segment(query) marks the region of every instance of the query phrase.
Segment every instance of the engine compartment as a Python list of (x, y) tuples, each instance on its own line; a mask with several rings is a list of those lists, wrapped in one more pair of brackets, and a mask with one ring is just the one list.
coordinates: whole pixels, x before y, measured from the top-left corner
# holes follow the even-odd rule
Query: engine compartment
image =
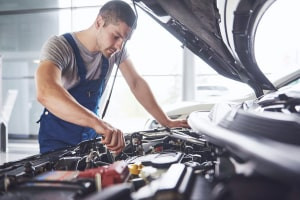
[[(211, 148), (206, 141), (188, 129), (159, 129), (161, 130), (142, 131), (129, 134), (125, 137), (126, 141), (126, 146), (123, 152), (118, 155), (114, 155), (103, 146), (100, 139), (85, 141), (76, 146), (45, 154), (33, 156), (14, 162), (6, 163), (0, 167), (1, 194), (0, 199), (19, 199), (26, 196), (30, 199), (51, 198), (54, 196), (61, 198), (81, 199), (91, 194), (113, 186), (126, 183), (131, 185), (136, 191), (143, 186), (148, 185), (160, 177), (167, 172), (172, 176), (173, 171), (180, 172), (177, 182), (181, 181), (188, 167), (189, 175), (195, 168), (208, 169), (213, 168), (213, 157), (210, 153)], [(178, 183), (168, 189), (175, 189)], [(136, 199), (140, 199), (138, 194)]]
[(289, 199), (292, 194), (299, 198), (299, 193), (296, 188), (297, 184), (283, 182), (266, 176), (255, 171), (246, 172), (247, 162), (236, 156), (225, 148), (211, 143), (202, 135), (190, 129), (177, 128), (173, 129), (162, 128), (153, 130), (135, 132), (125, 136), (126, 146), (121, 154), (115, 155), (106, 149), (99, 138), (83, 142), (76, 146), (44, 154), (32, 156), (15, 162), (6, 163), (0, 167), (0, 199), (110, 199), (254, 199), (265, 199), (266, 195), (270, 199)]
[(189, 115), (188, 122), (191, 128), (160, 128), (129, 133), (125, 135), (125, 149), (118, 155), (111, 152), (101, 143), (101, 138), (84, 141), (77, 145), (48, 153), (35, 155), (16, 161), (6, 163), (0, 166), (0, 200), (41, 199), (56, 199), (115, 200), (119, 199), (132, 200), (213, 200), (268, 199), (292, 200), (300, 198), (299, 184), (300, 180), (299, 137), (300, 126), (299, 121), (299, 92), (288, 93), (284, 96), (278, 91), (256, 100), (239, 104), (218, 104), (209, 113), (194, 112)]

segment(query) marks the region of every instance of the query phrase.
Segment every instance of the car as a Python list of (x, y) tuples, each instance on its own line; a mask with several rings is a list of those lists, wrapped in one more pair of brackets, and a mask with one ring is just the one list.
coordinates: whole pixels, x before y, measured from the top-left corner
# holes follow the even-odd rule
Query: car
[[(117, 199), (140, 200), (162, 199), (167, 200), (188, 200), (197, 199), (218, 200), (259, 199), (300, 199), (299, 186), (300, 182), (300, 122), (300, 83), (298, 75), (293, 74), (283, 81), (279, 88), (261, 71), (255, 58), (254, 45), (257, 27), (265, 12), (277, 3), (272, 0), (232, 0), (224, 1), (206, 0), (202, 1), (176, 0), (133, 0), (134, 5), (139, 7), (179, 40), (196, 55), (200, 57), (221, 75), (249, 85), (253, 90), (248, 100), (243, 98), (234, 102), (226, 102), (201, 104), (202, 108), (188, 107), (188, 123), (191, 128), (177, 128), (159, 127), (149, 130), (138, 131), (125, 135), (126, 148), (118, 156), (107, 150), (100, 138), (84, 141), (77, 145), (7, 163), (0, 166), (0, 199), (86, 199), (91, 200), (100, 199), (113, 200)], [(179, 118), (175, 112), (169, 116)], [(281, 1), (283, 5), (290, 4), (286, 1)]]

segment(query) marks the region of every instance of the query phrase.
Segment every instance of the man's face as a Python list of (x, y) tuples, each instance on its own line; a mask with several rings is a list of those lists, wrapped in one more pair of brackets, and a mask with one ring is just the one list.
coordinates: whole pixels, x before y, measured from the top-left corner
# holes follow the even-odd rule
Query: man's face
[(102, 19), (102, 22), (98, 28), (97, 39), (97, 45), (100, 52), (107, 58), (111, 57), (113, 54), (121, 50), (121, 49), (124, 44), (124, 43), (129, 36), (131, 29), (127, 24), (121, 21), (120, 21), (116, 24), (114, 24), (110, 23), (104, 26), (104, 23)]

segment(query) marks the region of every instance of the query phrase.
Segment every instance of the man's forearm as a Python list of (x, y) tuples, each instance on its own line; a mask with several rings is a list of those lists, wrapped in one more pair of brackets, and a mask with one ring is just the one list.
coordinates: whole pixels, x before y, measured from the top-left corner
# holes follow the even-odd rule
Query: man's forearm
[(141, 78), (136, 84), (134, 88), (132, 88), (132, 91), (136, 98), (141, 104), (157, 121), (164, 126), (168, 126), (170, 120), (166, 114), (164, 112), (157, 102), (149, 86), (144, 79)]
[(97, 117), (93, 112), (92, 112), (78, 103), (65, 89), (60, 87), (61, 86), (56, 86), (52, 84), (51, 86), (48, 86), (44, 88), (39, 88), (40, 91), (38, 97), (39, 102), (44, 106), (52, 113), (56, 116), (64, 120), (75, 124), (92, 128), (91, 125), (94, 119), (95, 121)]

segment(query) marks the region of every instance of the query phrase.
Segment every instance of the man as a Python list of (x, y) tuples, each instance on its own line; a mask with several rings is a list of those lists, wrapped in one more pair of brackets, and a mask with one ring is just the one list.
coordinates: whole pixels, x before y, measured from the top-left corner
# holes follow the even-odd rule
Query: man
[(105, 87), (113, 66), (120, 58), (120, 70), (134, 95), (147, 111), (161, 124), (168, 127), (188, 127), (186, 120), (171, 120), (162, 110), (156, 101), (148, 85), (145, 81), (135, 70), (125, 48), (121, 51), (125, 42), (130, 36), (135, 25), (136, 18), (135, 14), (131, 8), (127, 3), (120, 1), (110, 1), (103, 6), (92, 26), (85, 30), (60, 36), (53, 36), (43, 45), (41, 56), (41, 61), (36, 73), (36, 77), (37, 99), (45, 108), (40, 120), (39, 140), (40, 146), (40, 152), (43, 153), (73, 145), (75, 145), (84, 140), (91, 139), (97, 136), (102, 135), (104, 139), (102, 141), (109, 149), (118, 153), (121, 152), (125, 145), (123, 134), (120, 130), (114, 127), (97, 116), (97, 110), (100, 99)]

